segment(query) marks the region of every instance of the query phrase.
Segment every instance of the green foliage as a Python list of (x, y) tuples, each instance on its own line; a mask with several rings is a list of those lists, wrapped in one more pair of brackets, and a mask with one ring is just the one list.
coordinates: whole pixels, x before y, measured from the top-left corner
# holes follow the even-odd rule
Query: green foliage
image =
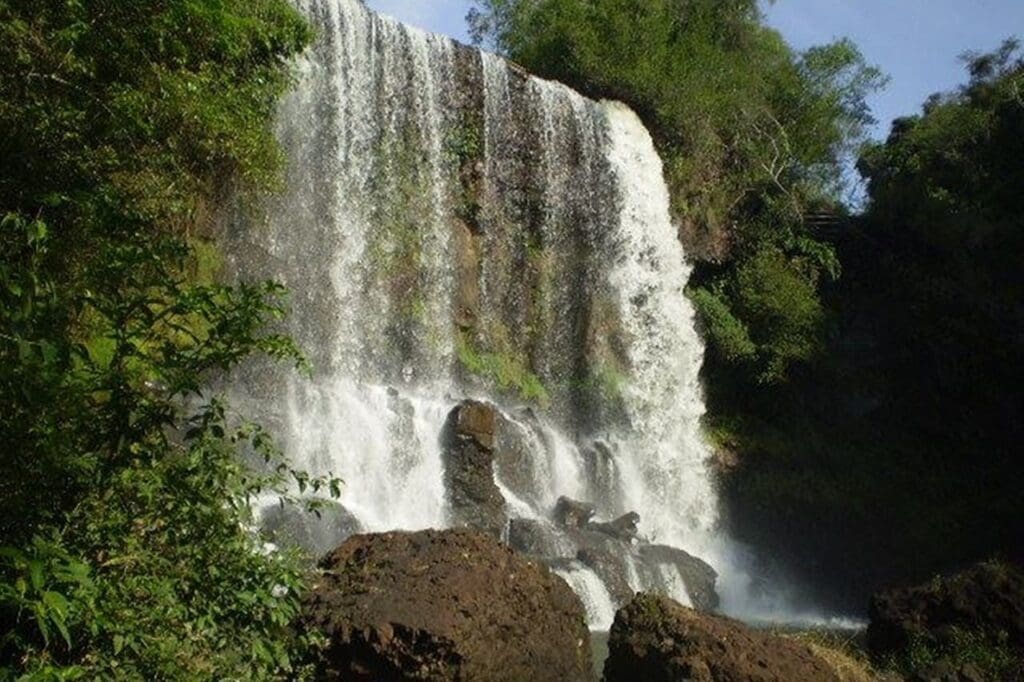
[(510, 353), (492, 353), (478, 350), (464, 334), (459, 336), (457, 352), (460, 364), (471, 374), (478, 376), (491, 383), (500, 389), (514, 393), (525, 401), (545, 405), (549, 403), (550, 397), (545, 387), (539, 378), (528, 369), (524, 362)]
[[(743, 538), (773, 549), (808, 585), (819, 584), (823, 600), (847, 592), (842, 607), (859, 608), (870, 591), (925, 579), (928, 575), (999, 553), (1020, 559), (1020, 456), (1024, 395), (1012, 369), (1024, 365), (1024, 292), (1019, 268), (1024, 256), (1024, 165), (1024, 103), (1020, 98), (1024, 67), (1012, 42), (993, 54), (969, 58), (970, 81), (959, 90), (930, 98), (919, 117), (897, 121), (887, 142), (866, 149), (859, 164), (870, 189), (867, 209), (836, 242), (844, 277), (826, 284), (826, 334), (814, 365), (790, 372), (788, 382), (753, 390), (723, 363), (728, 330), (711, 333), (709, 408), (716, 438), (742, 460), (726, 486)], [(735, 296), (735, 288), (707, 289), (716, 296)], [(849, 546), (868, 548), (851, 562)]]
[(265, 554), (253, 529), (249, 503), (253, 497), (297, 488), (336, 493), (338, 482), (294, 471), (265, 434), (205, 392), (212, 378), (223, 375), (255, 352), (305, 365), (291, 340), (265, 330), (285, 313), (283, 290), (273, 283), (216, 285), (217, 254), (202, 237), (213, 206), (227, 191), (258, 192), (274, 187), (281, 158), (268, 123), (276, 100), (289, 83), (287, 62), (311, 37), (305, 23), (284, 0), (0, 1), (0, 153), (7, 163), (0, 182), (0, 530), (6, 548), (0, 551), (0, 679), (264, 679), (301, 676), (300, 661), (317, 638), (292, 632), (305, 570), (291, 554)]
[(759, 377), (761, 381), (770, 382), (783, 378), (786, 368), (796, 360), (809, 360), (818, 347), (817, 335), (823, 318), (823, 310), (814, 288), (812, 277), (800, 271), (797, 265), (778, 250), (764, 250), (742, 264), (737, 271), (733, 291), (736, 309), (751, 329), (755, 330), (754, 342), (757, 347), (761, 366)]
[(889, 657), (884, 663), (884, 667), (908, 677), (927, 670), (940, 661), (948, 662), (954, 670), (973, 665), (987, 680), (1015, 679), (1020, 672), (1020, 652), (1013, 649), (1005, 632), (987, 633), (951, 627), (942, 642), (938, 643), (919, 635), (913, 638), (909, 646), (899, 654)]
[(759, 252), (739, 266), (729, 284), (713, 290), (697, 288), (690, 293), (705, 322), (707, 336), (714, 350), (729, 363), (744, 362), (751, 366), (760, 383), (775, 383), (784, 380), (787, 368), (794, 363), (811, 359), (820, 347), (820, 331), (824, 318), (824, 309), (816, 294), (814, 283), (814, 270), (801, 269), (800, 262), (787, 258), (780, 250), (769, 248)]
[(927, 410), (905, 416), (918, 428), (929, 430), (928, 422), (938, 418), (957, 445), (972, 450), (987, 442), (989, 456), (1012, 458), (1018, 419), (1009, 416), (1024, 408), (1018, 384), (1006, 371), (1024, 362), (1024, 291), (1019, 269), (1024, 252), (1024, 168), (1019, 161), (1024, 155), (1024, 62), (1014, 41), (1008, 41), (997, 53), (969, 57), (970, 82), (958, 91), (928, 100), (921, 116), (897, 121), (887, 142), (866, 151), (859, 166), (869, 185), (870, 203), (863, 230), (876, 246), (872, 281), (889, 293), (878, 309), (879, 321), (886, 333), (883, 360), (895, 377), (893, 402), (902, 400), (911, 386), (924, 397)]
[(748, 327), (733, 315), (725, 293), (720, 290), (716, 291), (703, 288), (695, 288), (688, 292), (697, 309), (704, 324), (705, 336), (721, 356), (730, 362), (752, 359), (756, 354), (757, 349), (750, 337)]
[[(787, 267), (766, 268), (761, 254), (777, 249), (807, 272), (800, 278), (812, 284), (809, 294), (817, 298), (818, 274), (839, 275), (834, 251), (806, 226), (803, 215), (810, 211), (837, 211), (844, 166), (872, 121), (864, 98), (885, 82), (877, 69), (867, 66), (856, 47), (847, 39), (797, 55), (776, 32), (764, 26), (754, 0), (539, 0), (478, 0), (468, 19), (476, 41), (490, 43), (534, 72), (566, 82), (590, 95), (622, 99), (635, 108), (651, 129), (664, 159), (675, 213), (695, 253), (726, 265), (703, 267), (698, 274), (698, 306), (722, 356), (757, 382), (783, 380), (789, 365), (806, 359), (822, 330), (807, 323), (820, 318), (802, 309), (796, 317), (756, 314), (735, 308), (741, 299), (720, 292), (746, 288), (740, 273), (783, 277), (771, 286), (805, 301)], [(786, 328), (761, 327), (779, 322)]]

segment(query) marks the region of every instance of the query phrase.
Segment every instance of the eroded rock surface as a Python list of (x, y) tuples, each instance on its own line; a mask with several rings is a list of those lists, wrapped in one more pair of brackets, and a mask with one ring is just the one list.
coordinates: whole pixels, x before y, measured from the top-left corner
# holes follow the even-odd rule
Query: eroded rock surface
[(448, 418), (442, 435), (445, 485), (449, 500), (450, 521), (452, 526), (476, 528), (496, 538), (501, 538), (506, 526), (505, 501), (494, 481), (494, 454), (497, 411), (492, 405), (475, 401), (465, 401), (453, 409)]
[(571, 499), (563, 496), (558, 499), (553, 513), (554, 519), (558, 524), (567, 528), (582, 528), (586, 526), (594, 516), (596, 512), (596, 507), (592, 504)]
[(604, 669), (605, 682), (684, 682), (840, 682), (837, 673), (805, 644), (789, 639), (753, 630), (732, 619), (702, 613), (683, 606), (667, 598), (650, 594), (639, 594), (632, 602), (617, 613), (609, 638), (609, 656)]
[(716, 590), (717, 573), (709, 564), (679, 548), (662, 545), (642, 545), (637, 549), (647, 564), (670, 566), (677, 571), (687, 588), (693, 607), (702, 611), (713, 611), (719, 607), (719, 597)]
[(488, 536), (468, 529), (354, 536), (322, 560), (322, 573), (305, 603), (305, 620), (328, 635), (326, 680), (354, 680), (579, 681), (591, 679), (591, 657), (583, 607), (568, 585), (539, 563), (526, 560)]
[(658, 590), (677, 595), (680, 581), (692, 605), (699, 610), (710, 611), (718, 608), (719, 598), (715, 588), (717, 574), (711, 566), (681, 549), (663, 545), (651, 545), (638, 536), (638, 515), (631, 513), (609, 523), (593, 522), (594, 505), (562, 497), (552, 513), (553, 521), (513, 518), (509, 525), (508, 543), (514, 549), (544, 562), (550, 567), (564, 570), (578, 562), (592, 571), (606, 587), (614, 604), (621, 607), (632, 599), (637, 589)]
[(261, 512), (260, 523), (272, 542), (282, 547), (299, 547), (318, 557), (338, 546), (343, 540), (363, 530), (362, 525), (357, 518), (341, 505), (335, 502), (323, 502), (319, 511), (319, 516), (296, 505), (274, 506), (268, 507)]

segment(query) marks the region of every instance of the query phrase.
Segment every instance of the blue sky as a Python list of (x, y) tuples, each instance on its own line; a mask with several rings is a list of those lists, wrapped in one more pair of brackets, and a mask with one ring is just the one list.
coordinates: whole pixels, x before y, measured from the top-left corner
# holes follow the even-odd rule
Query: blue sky
[[(1024, 38), (1024, 0), (779, 0), (765, 9), (769, 23), (781, 31), (791, 45), (800, 49), (848, 36), (860, 46), (869, 62), (879, 65), (892, 79), (886, 91), (872, 98), (871, 104), (879, 124), (875, 135), (884, 137), (893, 118), (917, 112), (922, 102), (931, 93), (952, 88), (964, 80), (964, 75), (958, 56), (968, 50), (991, 50), (1013, 34)], [(371, 7), (417, 26), (466, 40), (464, 18), (471, 4), (469, 0), (366, 0)]]

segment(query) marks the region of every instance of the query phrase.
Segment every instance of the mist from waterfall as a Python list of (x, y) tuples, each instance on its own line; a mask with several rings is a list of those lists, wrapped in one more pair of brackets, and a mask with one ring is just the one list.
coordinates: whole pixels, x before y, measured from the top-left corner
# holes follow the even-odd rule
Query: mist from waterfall
[[(602, 519), (637, 510), (643, 536), (700, 555), (718, 570), (724, 609), (739, 614), (747, 605), (747, 587), (735, 547), (718, 531), (717, 502), (700, 425), (705, 406), (698, 377), (704, 350), (684, 288), (691, 273), (669, 213), (668, 191), (651, 137), (635, 114), (622, 104), (587, 100), (564, 86), (528, 76), (503, 60), (373, 14), (356, 0), (299, 0), (300, 9), (318, 26), (320, 38), (300, 62), (297, 86), (281, 106), (277, 132), (289, 160), (286, 193), (271, 207), (268, 225), (237, 230), (231, 268), (247, 278), (272, 277), (290, 287), (293, 313), (286, 328), (310, 356), (316, 371), (311, 380), (259, 365), (234, 392), (243, 410), (273, 427), (297, 466), (314, 474), (335, 473), (346, 481), (340, 501), (365, 531), (414, 530), (449, 525), (440, 435), (449, 411), (464, 397), (498, 404), (531, 446), (526, 487), (495, 475), (511, 515), (546, 521), (559, 495), (592, 501)], [(467, 344), (518, 362), (546, 388), (545, 398), (524, 411), (525, 398), (465, 370)], [(594, 627), (607, 627), (614, 609), (604, 585), (586, 566), (559, 569), (584, 600)], [(666, 590), (683, 603), (691, 602), (684, 581), (666, 565), (654, 571), (630, 570), (630, 588)], [(595, 443), (608, 457), (594, 461)]]

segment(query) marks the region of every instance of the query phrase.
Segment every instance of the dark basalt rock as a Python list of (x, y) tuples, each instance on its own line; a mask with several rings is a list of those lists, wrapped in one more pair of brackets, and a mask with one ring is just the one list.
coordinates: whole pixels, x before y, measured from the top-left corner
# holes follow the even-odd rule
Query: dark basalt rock
[[(659, 566), (668, 565), (678, 572), (694, 608), (704, 611), (713, 611), (719, 606), (719, 598), (715, 588), (718, 575), (711, 566), (681, 549), (663, 545), (650, 545), (638, 537), (639, 514), (629, 513), (609, 523), (592, 522), (595, 506), (561, 496), (554, 511), (554, 517), (569, 545), (575, 547), (575, 553), (566, 554), (564, 543), (560, 544), (550, 537), (551, 530), (542, 524), (517, 521), (514, 536), (510, 531), (510, 543), (516, 548), (548, 561), (574, 559), (591, 568), (607, 587), (610, 595), (617, 605), (625, 605), (635, 594), (630, 585), (631, 572), (630, 562), (646, 586), (662, 585), (660, 589), (668, 589)], [(552, 548), (560, 551), (554, 555)]]
[(667, 598), (650, 594), (639, 594), (631, 603), (617, 613), (609, 638), (609, 656), (604, 667), (604, 681), (609, 682), (684, 682), (839, 682), (839, 676), (806, 645), (790, 639), (752, 630), (739, 622), (689, 609)]
[(508, 543), (510, 547), (519, 552), (539, 559), (566, 558), (575, 550), (575, 545), (552, 525), (541, 521), (520, 518), (511, 520), (509, 524)]
[(930, 647), (942, 647), (956, 629), (998, 638), (1005, 636), (1008, 646), (1024, 651), (1024, 572), (1009, 564), (988, 562), (979, 564), (961, 573), (911, 588), (892, 590), (875, 595), (871, 601), (868, 645), (873, 655), (880, 659), (905, 650), (914, 643)]
[(638, 537), (638, 524), (640, 520), (640, 515), (634, 512), (630, 512), (613, 521), (605, 523), (590, 523), (586, 525), (588, 529), (604, 533), (618, 539), (628, 542), (630, 542)]
[(591, 656), (583, 606), (566, 583), (537, 562), (526, 560), (491, 538), (475, 531), (458, 530), (354, 536), (321, 562), (322, 571), (304, 605), (304, 622), (326, 634), (328, 641), (322, 680), (357, 680), (580, 681), (592, 679)]
[(555, 521), (560, 525), (567, 528), (582, 528), (586, 526), (594, 516), (596, 512), (596, 507), (591, 504), (574, 500), (562, 495), (557, 501), (553, 516)]
[(694, 608), (701, 611), (713, 611), (719, 607), (719, 597), (716, 590), (717, 572), (706, 562), (680, 549), (664, 545), (640, 545), (639, 552), (645, 564), (670, 564), (678, 570), (686, 587)]
[(292, 505), (267, 507), (260, 513), (260, 523), (270, 540), (281, 547), (298, 547), (317, 557), (321, 556), (335, 547), (347, 538), (362, 531), (363, 527), (357, 518), (340, 504), (331, 501), (324, 503), (318, 511), (319, 516), (298, 506)]
[(615, 605), (621, 605), (629, 602), (635, 594), (628, 581), (628, 570), (624, 554), (620, 551), (614, 551), (605, 546), (587, 546), (578, 550), (576, 557), (580, 562), (592, 569), (605, 585)]
[(465, 401), (452, 410), (446, 422), (442, 435), (445, 485), (450, 505), (450, 521), (453, 526), (477, 528), (496, 538), (501, 538), (506, 524), (505, 501), (494, 481), (494, 452), (497, 411), (492, 405), (473, 401)]
[(495, 471), (497, 477), (503, 485), (520, 499), (535, 505), (541, 501), (536, 497), (539, 487), (534, 479), (533, 461), (539, 457), (543, 457), (546, 453), (534, 451), (538, 442), (542, 439), (539, 423), (532, 411), (522, 410), (515, 421), (499, 411), (496, 422)]

